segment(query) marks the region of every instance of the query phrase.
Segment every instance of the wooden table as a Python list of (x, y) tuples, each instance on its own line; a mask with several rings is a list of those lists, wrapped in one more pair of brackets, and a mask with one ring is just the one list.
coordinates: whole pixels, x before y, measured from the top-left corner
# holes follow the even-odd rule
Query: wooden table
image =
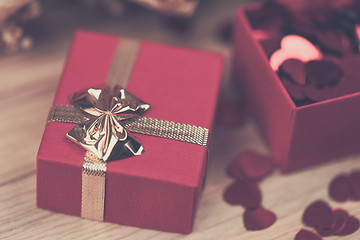
[[(287, 175), (283, 175), (276, 172), (262, 182), (260, 186), (263, 193), (264, 206), (274, 211), (278, 217), (277, 223), (265, 230), (255, 232), (245, 231), (242, 220), (243, 208), (229, 206), (222, 199), (222, 191), (232, 181), (225, 174), (226, 164), (244, 149), (254, 149), (261, 152), (267, 151), (253, 122), (249, 120), (243, 127), (228, 129), (217, 127), (211, 155), (206, 187), (199, 204), (193, 234), (183, 235), (136, 228), (107, 223), (99, 223), (36, 208), (36, 154), (44, 128), (48, 110), (51, 104), (63, 66), (68, 48), (75, 29), (81, 28), (108, 33), (149, 39), (157, 41), (222, 52), (229, 59), (229, 45), (216, 38), (216, 29), (223, 23), (232, 19), (235, 9), (242, 1), (233, 0), (209, 0), (203, 2), (191, 28), (185, 32), (177, 31), (165, 26), (162, 18), (147, 11), (139, 11), (119, 18), (111, 19), (92, 10), (85, 10), (76, 5), (69, 7), (62, 3), (47, 4), (51, 11), (46, 11), (40, 19), (32, 23), (28, 29), (35, 38), (36, 45), (31, 51), (0, 57), (0, 103), (1, 115), (0, 133), (0, 239), (167, 239), (256, 239), (260, 240), (277, 239), (292, 239), (298, 230), (303, 227), (301, 220), (302, 212), (308, 204), (318, 199), (328, 200), (332, 207), (342, 207), (360, 219), (360, 202), (337, 203), (329, 199), (327, 189), (329, 181), (337, 174), (360, 168), (360, 156), (353, 156)], [(228, 94), (228, 76), (224, 77), (222, 94)], [(352, 235), (340, 239), (360, 239), (360, 231)], [(334, 236), (325, 239), (339, 239)]]

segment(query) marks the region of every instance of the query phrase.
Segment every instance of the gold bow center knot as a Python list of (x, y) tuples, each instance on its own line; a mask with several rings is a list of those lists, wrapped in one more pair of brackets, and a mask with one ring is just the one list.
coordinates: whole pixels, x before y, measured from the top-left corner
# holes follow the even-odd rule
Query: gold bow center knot
[(111, 88), (99, 89), (91, 88), (83, 92), (79, 92), (69, 96), (70, 102), (79, 108), (83, 113), (86, 120), (76, 126), (68, 132), (66, 136), (83, 147), (87, 150), (93, 153), (100, 159), (104, 161), (126, 158), (133, 156), (139, 155), (145, 152), (142, 146), (135, 137), (126, 130), (121, 123), (130, 120), (139, 116), (150, 108), (150, 105), (140, 100), (130, 93), (118, 86)]

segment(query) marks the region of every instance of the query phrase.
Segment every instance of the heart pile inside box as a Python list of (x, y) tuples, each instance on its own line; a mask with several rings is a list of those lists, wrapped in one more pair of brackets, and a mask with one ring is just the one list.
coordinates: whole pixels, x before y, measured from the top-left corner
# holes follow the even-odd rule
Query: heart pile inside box
[(336, 1), (336, 5), (334, 1), (315, 1), (311, 5), (301, 1), (288, 1), (284, 4), (273, 1), (268, 1), (260, 8), (247, 10), (246, 14), (254, 31), (254, 36), (260, 43), (268, 57), (273, 70), (276, 71), (284, 86), (297, 106), (302, 106), (358, 92), (360, 91), (360, 75), (358, 67), (360, 63), (359, 45), (360, 31), (360, 3), (356, 1)]
[(267, 142), (275, 160), (284, 172), (292, 171), (323, 162), (359, 152), (360, 132), (360, 114), (357, 109), (360, 102), (360, 84), (357, 63), (359, 59), (359, 41), (357, 31), (358, 17), (353, 18), (351, 12), (358, 16), (359, 10), (359, 4), (355, 1), (327, 1), (319, 0), (305, 1), (301, 0), (285, 1), (268, 1), (264, 3), (256, 2), (238, 10), (235, 21), (233, 45), (233, 79), (240, 95), (244, 97), (250, 111), (263, 134)]

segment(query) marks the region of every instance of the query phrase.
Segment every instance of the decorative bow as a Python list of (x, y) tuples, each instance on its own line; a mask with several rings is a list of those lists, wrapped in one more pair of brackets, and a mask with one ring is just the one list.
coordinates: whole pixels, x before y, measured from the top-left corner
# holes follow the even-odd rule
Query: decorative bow
[(138, 116), (146, 111), (150, 108), (149, 104), (145, 103), (120, 87), (117, 86), (113, 88), (97, 89), (91, 88), (86, 91), (73, 94), (69, 98), (73, 104), (81, 109), (89, 120), (79, 124), (69, 131), (66, 136), (83, 147), (87, 150), (92, 152), (100, 159), (104, 161), (111, 160), (120, 159), (129, 157), (139, 155), (145, 152), (142, 146), (135, 137), (130, 134), (121, 124), (124, 121)]

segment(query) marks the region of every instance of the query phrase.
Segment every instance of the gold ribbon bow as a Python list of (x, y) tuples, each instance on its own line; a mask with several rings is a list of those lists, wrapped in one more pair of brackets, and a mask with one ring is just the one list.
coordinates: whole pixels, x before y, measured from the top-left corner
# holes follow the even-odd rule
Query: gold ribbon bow
[(110, 160), (121, 159), (142, 154), (144, 150), (141, 144), (123, 127), (121, 123), (127, 120), (138, 116), (149, 109), (150, 105), (143, 102), (130, 93), (118, 86), (114, 88), (96, 89), (91, 88), (86, 91), (74, 94), (69, 97), (70, 101), (88, 115), (89, 120), (79, 124), (69, 131), (66, 136), (83, 147), (87, 150), (95, 154), (95, 156), (104, 161)]
[(91, 88), (84, 92), (72, 94), (69, 98), (74, 105), (54, 105), (50, 110), (47, 122), (77, 123), (78, 124), (67, 133), (67, 137), (84, 147), (86, 151), (82, 167), (82, 190), (81, 217), (100, 221), (104, 221), (105, 193), (105, 180), (107, 168), (107, 160), (126, 158), (144, 153), (142, 145), (129, 132), (137, 133), (191, 143), (206, 147), (209, 133), (208, 129), (198, 126), (140, 116), (151, 107), (119, 86), (123, 86), (125, 88), (130, 78), (131, 72), (135, 62), (140, 43), (134, 40), (122, 39), (118, 45), (106, 82), (107, 87), (103, 89), (97, 89)]

